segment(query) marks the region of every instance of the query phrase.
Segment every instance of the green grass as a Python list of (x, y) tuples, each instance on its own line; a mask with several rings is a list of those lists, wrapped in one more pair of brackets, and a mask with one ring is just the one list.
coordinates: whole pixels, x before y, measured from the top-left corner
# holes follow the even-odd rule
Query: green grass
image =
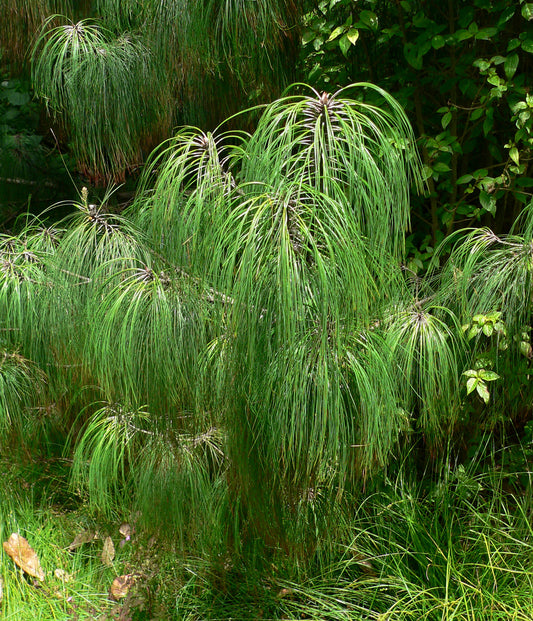
[[(526, 488), (509, 489), (511, 478), (494, 464), (483, 473), (460, 466), (444, 474), (439, 483), (414, 484), (405, 473), (383, 483), (379, 490), (344, 499), (336, 531), (322, 531), (312, 551), (286, 553), (242, 536), (238, 550), (224, 552), (215, 545), (199, 554), (200, 534), (179, 549), (168, 532), (164, 535), (142, 528), (141, 516), (112, 515), (105, 518), (91, 510), (82, 498), (68, 491), (65, 477), (70, 466), (66, 460), (32, 462), (23, 456), (1, 462), (0, 497), (0, 538), (4, 541), (15, 531), (26, 538), (38, 556), (46, 577), (41, 583), (22, 573), (4, 551), (0, 551), (3, 597), (0, 607), (0, 619), (19, 620), (145, 619), (206, 620), (304, 619), (316, 621), (399, 621), (415, 619), (437, 621), (531, 620), (533, 613), (533, 535), (531, 498)], [(108, 596), (115, 577), (135, 573), (137, 584), (126, 598), (116, 602)], [(102, 562), (103, 541), (110, 535), (117, 554), (109, 567)], [(139, 521), (129, 541), (118, 531), (122, 523)], [(75, 537), (88, 532), (95, 533), (94, 539), (70, 550)]]
[[(111, 619), (126, 615), (135, 607), (140, 614), (147, 605), (151, 577), (156, 573), (155, 565), (158, 555), (155, 541), (151, 542), (151, 551), (147, 546), (148, 539), (134, 533), (128, 542), (118, 530), (123, 522), (118, 516), (113, 520), (101, 520), (85, 507), (80, 498), (71, 497), (67, 503), (66, 481), (57, 474), (44, 481), (39, 472), (45, 463), (9, 463), (3, 460), (0, 488), (0, 538), (5, 542), (13, 532), (26, 538), (39, 558), (46, 579), (41, 582), (28, 576), (15, 566), (4, 550), (0, 551), (3, 597), (0, 607), (0, 619), (26, 621), (30, 619), (54, 620)], [(117, 602), (109, 598), (110, 588), (117, 575), (138, 574), (137, 585), (129, 597)], [(109, 536), (114, 540), (116, 555), (110, 567), (104, 565), (101, 557), (104, 539)], [(88, 532), (94, 533), (94, 540), (70, 550), (71, 544), (78, 535)]]

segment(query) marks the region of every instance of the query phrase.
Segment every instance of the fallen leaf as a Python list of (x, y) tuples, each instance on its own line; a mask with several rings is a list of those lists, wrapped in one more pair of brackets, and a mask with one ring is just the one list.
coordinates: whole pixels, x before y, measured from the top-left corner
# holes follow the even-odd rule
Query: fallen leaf
[(110, 588), (110, 594), (111, 598), (117, 601), (127, 596), (128, 592), (135, 582), (136, 578), (135, 574), (129, 574), (125, 575), (119, 576), (114, 579)]
[(94, 531), (90, 530), (86, 530), (76, 536), (68, 548), (71, 552), (76, 549), (87, 543), (90, 543), (94, 541), (98, 538), (98, 533)]
[(26, 539), (14, 532), (3, 545), (5, 551), (12, 559), (16, 565), (29, 575), (43, 581), (45, 577), (38, 558), (35, 552), (30, 546)]
[(115, 550), (113, 542), (109, 535), (104, 541), (101, 557), (102, 563), (107, 566), (111, 566), (115, 555)]
[(281, 588), (277, 595), (277, 598), (280, 598), (291, 597), (294, 593), (293, 589), (289, 588)]
[(124, 536), (124, 537), (128, 542), (131, 538), (131, 537), (133, 530), (130, 524), (126, 523), (123, 523), (119, 528), (119, 533)]
[(67, 583), (72, 581), (74, 579), (73, 578), (72, 574), (67, 573), (66, 571), (60, 568), (56, 568), (54, 572), (55, 577), (63, 582)]

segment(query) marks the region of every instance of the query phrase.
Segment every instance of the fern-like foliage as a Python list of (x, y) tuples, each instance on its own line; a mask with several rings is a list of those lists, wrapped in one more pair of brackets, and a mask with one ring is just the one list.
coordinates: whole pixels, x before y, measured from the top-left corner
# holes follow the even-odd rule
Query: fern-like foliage
[[(352, 210), (357, 229), (376, 248), (386, 248), (395, 256), (402, 252), (403, 235), (409, 223), (409, 180), (417, 177), (419, 163), (414, 146), (414, 138), (405, 115), (396, 101), (382, 90), (369, 84), (360, 83), (350, 86), (334, 94), (312, 92), (308, 95), (296, 94), (282, 98), (268, 106), (261, 118), (256, 131), (247, 146), (248, 157), (243, 160), (243, 180), (268, 182), (281, 187), (288, 182), (307, 185)], [(379, 108), (364, 102), (366, 90), (376, 90), (383, 97), (383, 105)]]
[(89, 418), (75, 447), (72, 480), (74, 487), (80, 490), (87, 489), (93, 505), (105, 512), (109, 512), (116, 507), (117, 501), (123, 503), (131, 490), (128, 487), (128, 468), (143, 445), (146, 422), (149, 416), (143, 408), (136, 409), (113, 403), (102, 403)]
[[(98, 20), (82, 19), (78, 21), (45, 12), (41, 22), (49, 15), (38, 36), (31, 55), (33, 86), (68, 132), (73, 153), (80, 171), (98, 184), (124, 180), (125, 174), (140, 165), (145, 154), (169, 136), (176, 122), (204, 123), (211, 128), (249, 103), (250, 99), (263, 101), (279, 94), (290, 81), (288, 68), (299, 44), (298, 29), (300, 2), (248, 2), (229, 0), (223, 2), (158, 0), (99, 0), (93, 4)], [(207, 100), (213, 103), (207, 109), (203, 102)]]
[(403, 395), (403, 407), (415, 417), (418, 428), (423, 430), (429, 444), (443, 445), (459, 413), (461, 398), (459, 381), (460, 371), (465, 363), (466, 347), (457, 318), (449, 310), (430, 305), (414, 303), (412, 307), (404, 310), (397, 310), (386, 325), (386, 339), (398, 370), (397, 381)]
[[(199, 294), (213, 307), (213, 342), (197, 360), (202, 364), (199, 405), (214, 412), (226, 431), (231, 480), (258, 523), (282, 525), (285, 505), (297, 506), (310, 490), (335, 481), (340, 490), (352, 478), (365, 477), (385, 465), (402, 431), (408, 429), (411, 403), (397, 385), (399, 361), (394, 358), (395, 349), (375, 330), (384, 316), (407, 291), (399, 265), (409, 210), (406, 179), (419, 176), (419, 163), (408, 124), (397, 103), (385, 93), (387, 112), (347, 98), (343, 92), (333, 96), (316, 94), (287, 96), (266, 107), (252, 136), (183, 128), (148, 165), (139, 200), (134, 208), (153, 249), (175, 265), (197, 285)], [(155, 176), (154, 190), (148, 191), (148, 179)], [(353, 86), (364, 94), (369, 85)], [(420, 419), (430, 429), (430, 417)], [(414, 379), (407, 371), (409, 387)]]
[(32, 77), (36, 93), (45, 100), (49, 108), (62, 118), (71, 135), (73, 153), (82, 172), (98, 183), (123, 180), (126, 171), (140, 164), (142, 159), (141, 146), (143, 137), (157, 106), (157, 102), (146, 97), (145, 85), (154, 78), (149, 51), (138, 37), (127, 33), (117, 36), (99, 24), (86, 19), (75, 23), (64, 18), (65, 25), (52, 27), (58, 18), (54, 16), (46, 22), (33, 50), (32, 59)]
[(463, 318), (471, 317), (479, 313), (488, 313), (495, 310), (502, 311), (510, 327), (514, 326), (515, 330), (528, 324), (531, 306), (531, 295), (532, 237), (518, 233), (500, 236), (488, 229), (477, 229), (462, 235), (455, 245), (442, 277), (439, 295), (451, 308), (456, 308)]
[(38, 407), (43, 404), (39, 400), (45, 393), (44, 387), (46, 379), (36, 366), (17, 352), (1, 348), (0, 353), (0, 445), (3, 451), (9, 450), (9, 440), (17, 439), (31, 442), (34, 435), (40, 431), (39, 426), (41, 419), (38, 413)]
[(128, 268), (129, 259), (122, 271), (106, 279), (108, 264), (102, 266), (102, 277), (97, 271), (94, 278), (102, 283), (101, 290), (90, 299), (86, 313), (90, 320), (84, 359), (109, 399), (137, 404), (148, 404), (149, 410), (160, 417), (153, 422), (154, 428), (160, 423), (165, 427), (174, 416), (176, 421), (184, 418), (184, 411), (193, 411), (195, 399), (194, 379), (199, 353), (206, 344), (208, 333), (206, 319), (196, 287), (181, 275), (143, 264)]
[(224, 506), (227, 488), (222, 478), (225, 466), (223, 436), (218, 428), (208, 427), (196, 434), (181, 432), (168, 420), (163, 430), (160, 421), (143, 407), (134, 408), (115, 403), (104, 402), (98, 405), (83, 429), (75, 449), (71, 484), (81, 492), (88, 491), (92, 505), (109, 514), (128, 498), (142, 511), (143, 519), (153, 527), (170, 528), (190, 544), (196, 539)]
[(55, 251), (53, 239), (55, 235), (51, 229), (30, 229), (23, 231), (19, 236), (1, 236), (0, 242), (0, 333), (3, 342), (14, 348), (22, 347), (26, 355), (42, 363), (45, 357), (44, 351), (47, 340), (46, 335), (36, 330), (41, 321), (42, 301), (50, 279), (46, 272), (46, 264)]

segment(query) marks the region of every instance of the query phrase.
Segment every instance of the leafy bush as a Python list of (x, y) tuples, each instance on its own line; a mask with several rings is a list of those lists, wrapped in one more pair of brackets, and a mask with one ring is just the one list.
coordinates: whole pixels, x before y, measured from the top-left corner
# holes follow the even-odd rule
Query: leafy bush
[(303, 39), (303, 68), (310, 83), (320, 89), (333, 90), (352, 81), (366, 79), (380, 85), (395, 94), (414, 125), (425, 168), (428, 192), (423, 202), (413, 201), (413, 214), (417, 229), (408, 243), (411, 249), (409, 268), (418, 271), (426, 265), (437, 243), (456, 229), (484, 222), (493, 222), (498, 230), (506, 230), (530, 199), (533, 181), (528, 172), (532, 146), (531, 98), (528, 89), (527, 77), (531, 70), (533, 41), (530, 25), (531, 5), (524, 0), (510, 4), (505, 0), (494, 2), (479, 0), (469, 4), (453, 1), (446, 4), (413, 0), (403, 2), (366, 0), (355, 4), (346, 0), (323, 1), (309, 7)]

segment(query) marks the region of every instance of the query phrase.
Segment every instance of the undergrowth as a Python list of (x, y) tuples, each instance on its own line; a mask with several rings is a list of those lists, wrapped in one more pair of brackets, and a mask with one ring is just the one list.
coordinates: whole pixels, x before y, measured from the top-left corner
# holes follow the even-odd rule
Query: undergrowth
[[(14, 532), (26, 538), (39, 558), (46, 577), (42, 582), (23, 573), (2, 550), (2, 595), (0, 618), (8, 620), (49, 619), (69, 621), (88, 619), (133, 621), (146, 619), (205, 620), (297, 619), (343, 621), (422, 619), (432, 621), (530, 620), (533, 616), (533, 537), (530, 471), (525, 458), (522, 473), (507, 469), (508, 452), (519, 453), (519, 446), (494, 455), (487, 468), (454, 466), (433, 482), (428, 475), (423, 485), (414, 479), (412, 465), (404, 464), (394, 478), (386, 478), (372, 490), (340, 500), (336, 529), (323, 531), (313, 547), (303, 550), (295, 546), (288, 552), (242, 536), (233, 553), (215, 545), (198, 556), (198, 541), (190, 543), (189, 551), (173, 543), (170, 536), (142, 526), (139, 514), (102, 516), (86, 505), (81, 497), (59, 491), (67, 489), (65, 477), (68, 468), (45, 461), (35, 462), (21, 455), (15, 460), (3, 460), (0, 487), (0, 536), (3, 542)], [(119, 600), (111, 594), (115, 578), (133, 576), (130, 586)], [(104, 558), (105, 541), (109, 536), (114, 544), (114, 559)], [(513, 485), (518, 474), (528, 485)], [(213, 531), (202, 538), (216, 542)]]

